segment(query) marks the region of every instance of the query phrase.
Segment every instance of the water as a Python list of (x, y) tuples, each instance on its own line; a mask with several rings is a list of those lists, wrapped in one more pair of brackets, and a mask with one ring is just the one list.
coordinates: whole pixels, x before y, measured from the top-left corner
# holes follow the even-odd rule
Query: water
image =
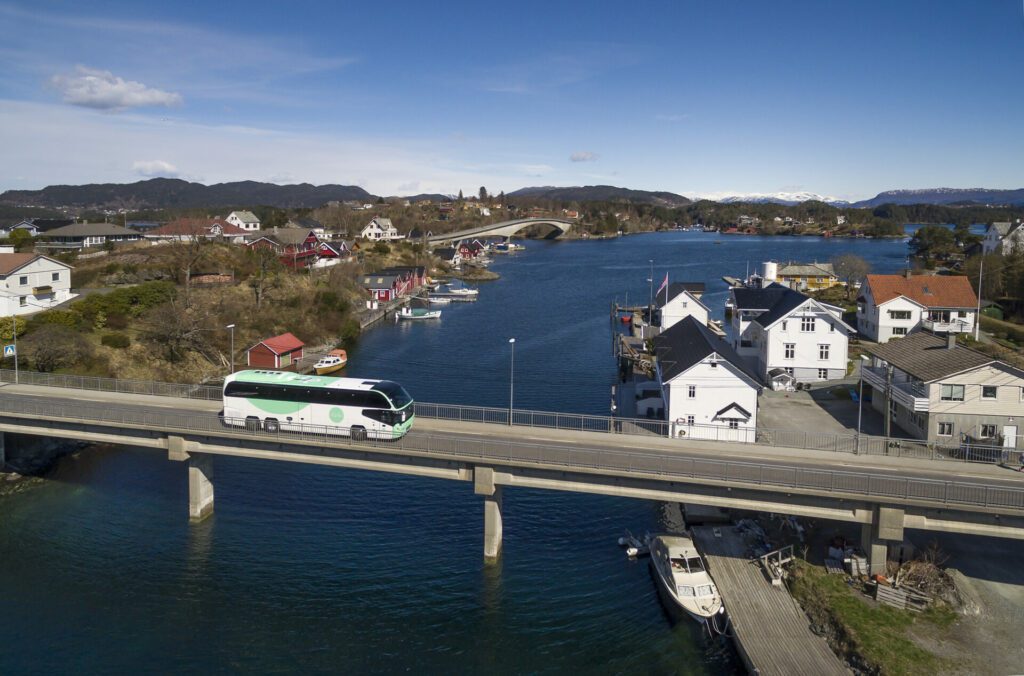
[[(391, 475), (225, 458), (215, 459), (216, 515), (199, 526), (188, 526), (186, 468), (146, 450), (100, 448), (66, 460), (43, 487), (0, 501), (0, 673), (53, 673), (74, 665), (77, 673), (152, 672), (566, 672), (717, 673), (736, 669), (703, 644), (693, 622), (672, 626), (661, 609), (645, 563), (629, 563), (613, 542), (623, 528), (658, 529), (664, 506), (644, 501), (517, 489), (504, 492), (505, 541), (502, 563), (493, 570), (482, 566), (482, 506), (471, 485)], [(847, 250), (866, 257), (878, 273), (902, 268), (906, 244), (888, 241), (734, 237), (695, 233), (666, 233), (595, 242), (529, 242), (526, 254), (494, 262), (503, 280), (481, 285), (480, 302), (445, 306), (441, 321), (385, 324), (370, 331), (351, 354), (351, 375), (394, 378), (421, 400), (500, 406), (509, 405), (510, 337), (515, 337), (515, 406), (605, 414), (616, 370), (610, 355), (609, 304), (614, 299), (646, 302), (651, 258), (656, 281), (706, 281), (706, 301), (720, 318), (726, 293), (721, 274), (740, 276), (765, 258), (824, 261)]]

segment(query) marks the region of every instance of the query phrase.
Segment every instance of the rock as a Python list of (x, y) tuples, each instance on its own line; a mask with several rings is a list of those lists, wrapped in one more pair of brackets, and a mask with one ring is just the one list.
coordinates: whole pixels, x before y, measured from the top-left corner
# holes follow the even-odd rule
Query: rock
[(968, 616), (980, 616), (983, 612), (983, 604), (972, 580), (963, 575), (959, 570), (950, 568), (946, 572), (954, 586), (954, 598), (946, 599), (961, 614)]

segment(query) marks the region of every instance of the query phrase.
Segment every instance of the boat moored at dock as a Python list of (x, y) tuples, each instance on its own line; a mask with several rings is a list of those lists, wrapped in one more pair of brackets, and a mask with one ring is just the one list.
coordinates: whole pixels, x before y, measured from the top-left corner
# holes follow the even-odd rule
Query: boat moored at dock
[(317, 375), (326, 375), (340, 370), (346, 366), (348, 361), (347, 352), (343, 349), (337, 349), (329, 351), (329, 353), (318, 360), (312, 367)]
[(403, 307), (401, 311), (395, 315), (397, 320), (413, 320), (436, 319), (441, 317), (441, 310), (430, 310), (415, 308)]
[(724, 611), (722, 598), (708, 572), (703, 560), (690, 538), (684, 535), (660, 535), (652, 538), (650, 542), (651, 563), (659, 589), (671, 614), (678, 616), (684, 613), (701, 623)]

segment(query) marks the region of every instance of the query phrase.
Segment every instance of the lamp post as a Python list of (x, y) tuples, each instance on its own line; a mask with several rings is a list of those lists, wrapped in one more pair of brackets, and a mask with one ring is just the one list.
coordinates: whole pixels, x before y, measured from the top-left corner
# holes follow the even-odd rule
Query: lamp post
[(862, 354), (860, 357), (860, 371), (858, 403), (857, 435), (856, 442), (856, 451), (859, 455), (861, 436), (862, 413), (863, 405), (863, 386), (864, 378), (863, 371), (865, 364), (868, 360), (867, 356)]
[(226, 328), (230, 330), (230, 368), (229, 373), (233, 374), (234, 370), (234, 334), (235, 324), (233, 323), (226, 326)]
[(510, 345), (510, 392), (509, 415), (509, 426), (513, 424), (514, 381), (514, 348), (516, 340), (513, 336), (507, 341)]

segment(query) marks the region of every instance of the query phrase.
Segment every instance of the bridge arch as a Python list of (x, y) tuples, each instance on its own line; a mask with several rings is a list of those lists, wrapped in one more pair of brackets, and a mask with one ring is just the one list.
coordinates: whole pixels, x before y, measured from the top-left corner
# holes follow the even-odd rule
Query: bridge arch
[(571, 230), (575, 222), (567, 219), (538, 217), (532, 218), (514, 219), (492, 224), (445, 234), (435, 235), (427, 239), (429, 244), (440, 244), (459, 241), (472, 238), (493, 237), (510, 237), (533, 225), (550, 225), (557, 231), (560, 236)]

